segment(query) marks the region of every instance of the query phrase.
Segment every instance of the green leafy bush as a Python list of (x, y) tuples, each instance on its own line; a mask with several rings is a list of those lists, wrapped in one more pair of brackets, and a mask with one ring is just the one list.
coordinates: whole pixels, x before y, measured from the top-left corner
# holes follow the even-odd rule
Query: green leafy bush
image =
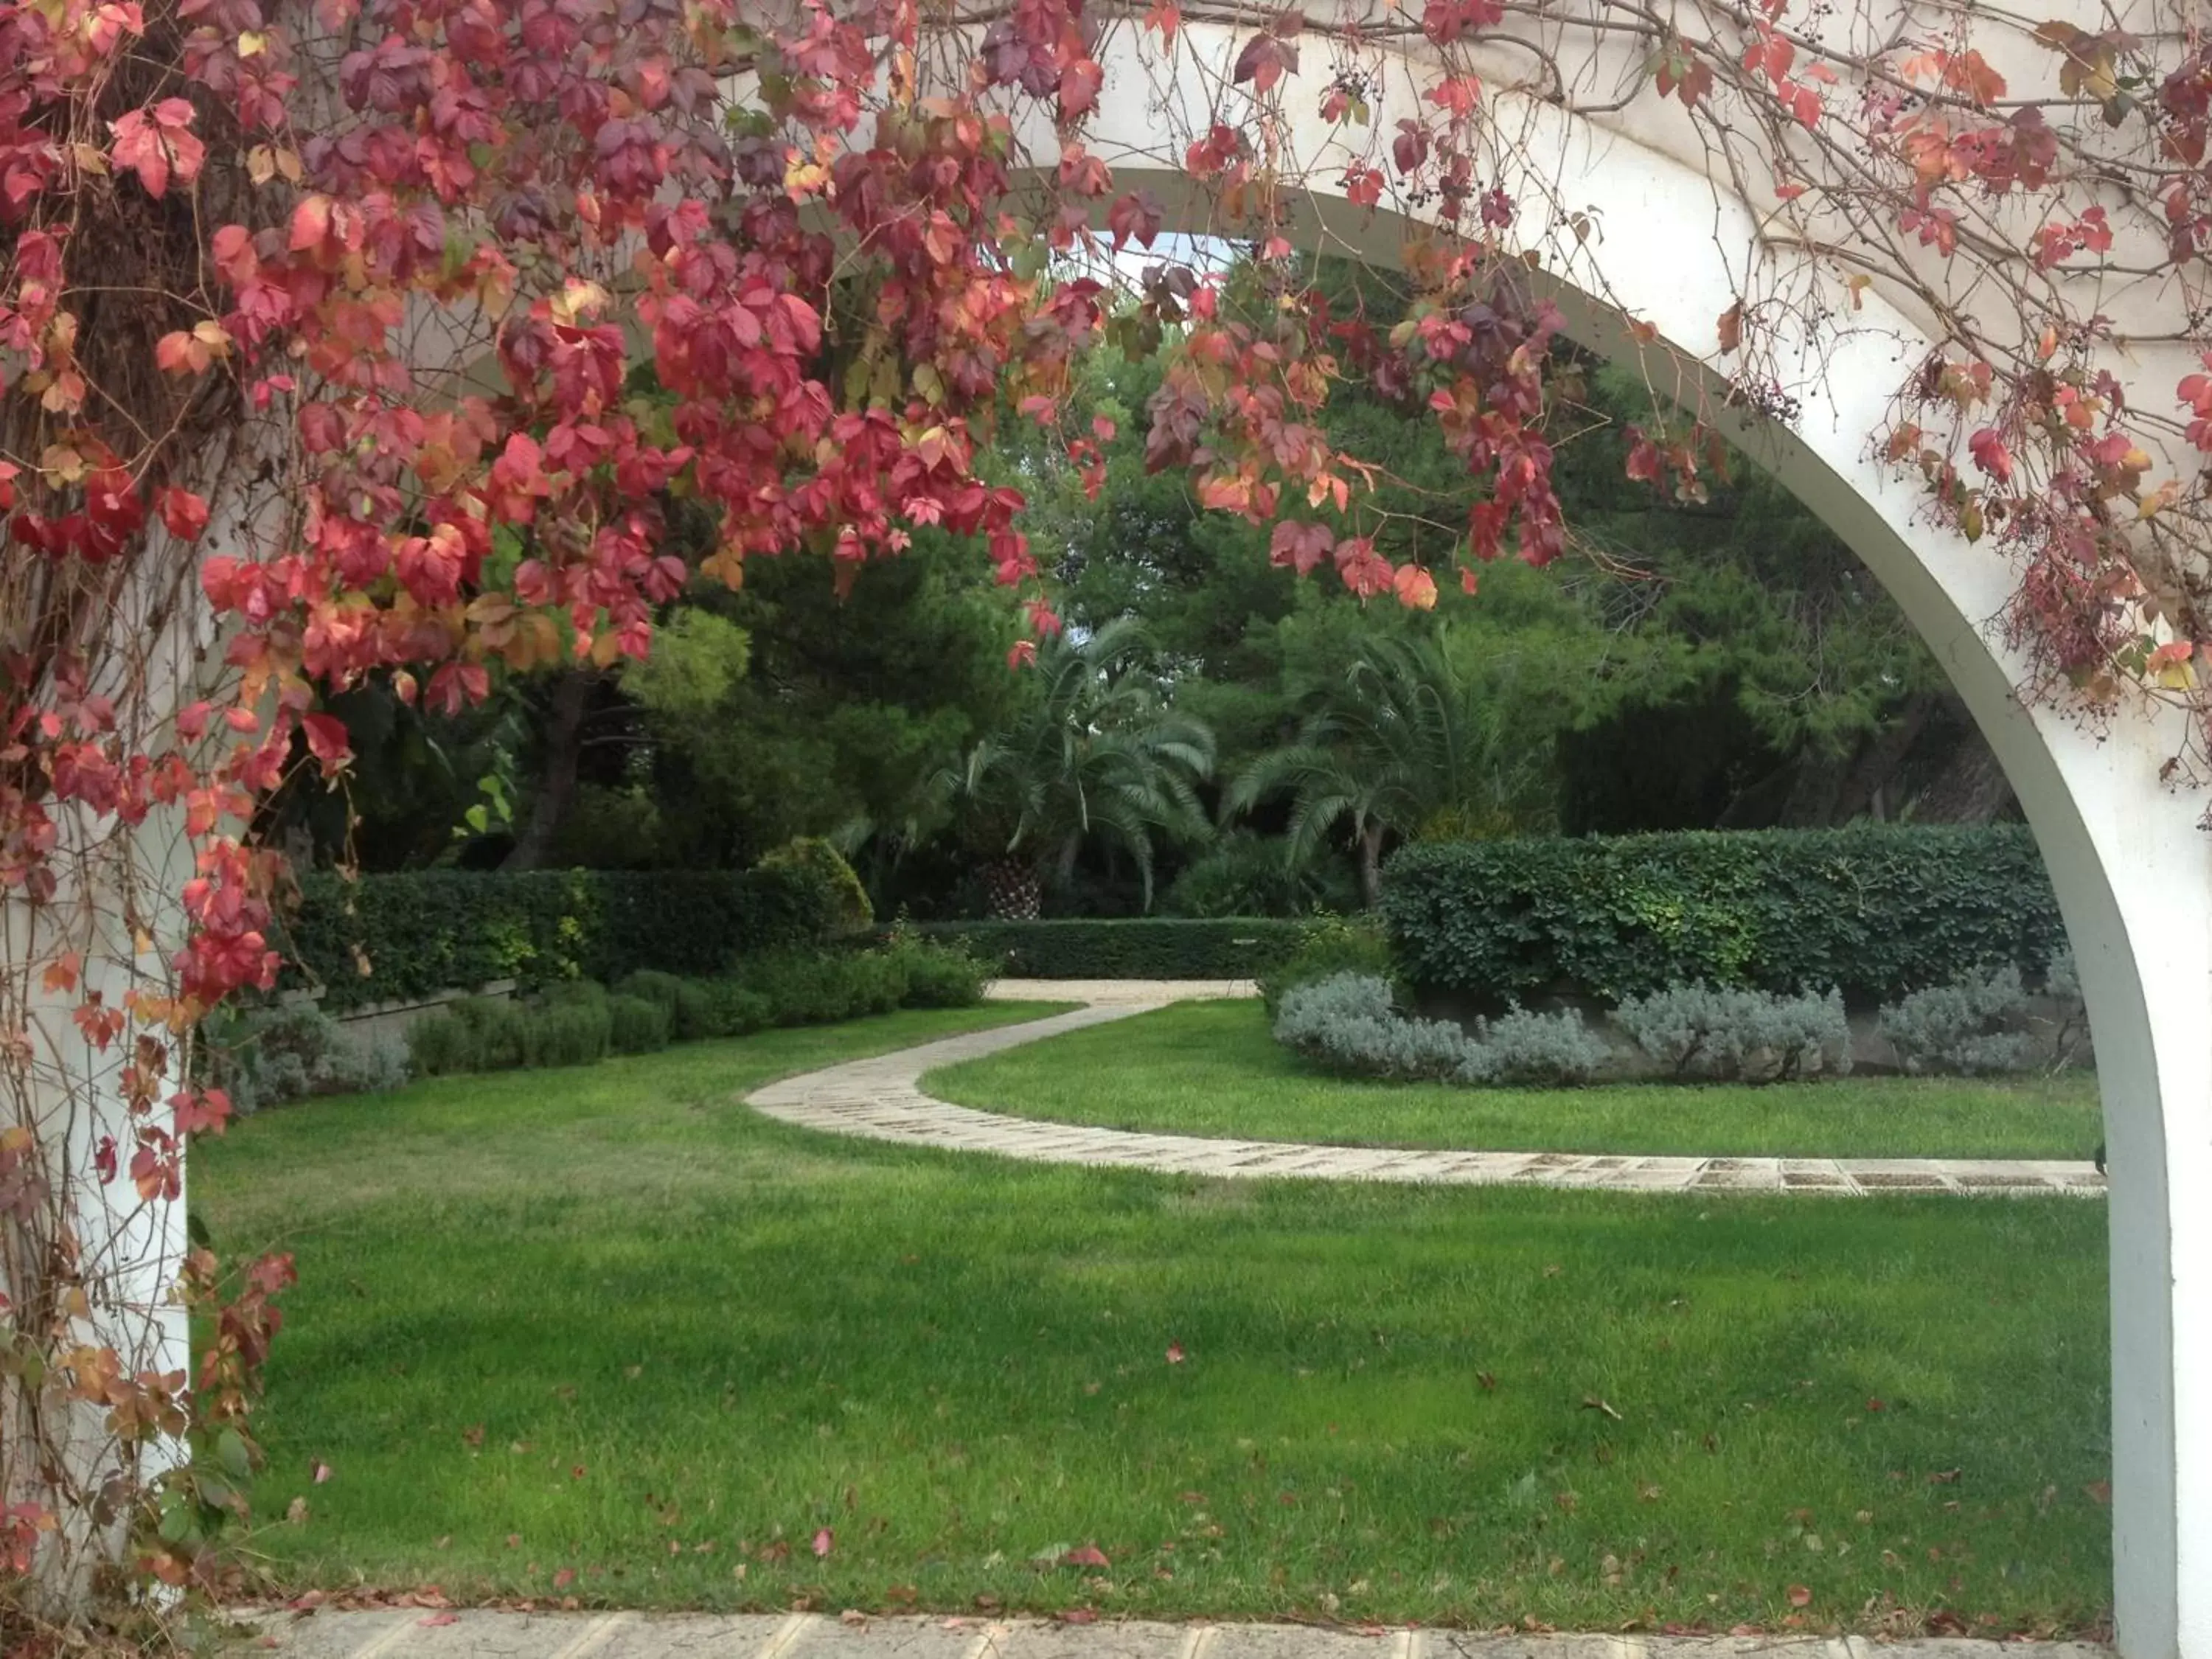
[(1270, 1015), (1278, 1012), (1283, 996), (1291, 988), (1346, 973), (1360, 973), (1390, 980), (1395, 977), (1395, 963), (1389, 939), (1376, 926), (1364, 920), (1331, 917), (1309, 924), (1304, 939), (1291, 956), (1258, 975), (1257, 984)]
[(610, 1022), (609, 1045), (613, 1053), (627, 1054), (655, 1051), (666, 1047), (670, 1036), (671, 1011), (659, 1003), (635, 996), (617, 995), (610, 997), (606, 1005)]
[(894, 937), (884, 951), (896, 959), (906, 986), (902, 1006), (912, 1007), (967, 1007), (981, 1002), (993, 975), (988, 967), (960, 945), (934, 942), (908, 934)]
[(821, 933), (823, 938), (863, 933), (873, 924), (873, 909), (865, 887), (843, 856), (825, 839), (799, 836), (763, 856), (756, 868), (774, 875), (787, 875), (803, 884), (822, 920)]
[(631, 973), (614, 986), (615, 994), (644, 1000), (661, 1008), (673, 1019), (686, 984), (685, 979), (678, 975), (648, 969)]
[(465, 997), (450, 1003), (448, 1011), (467, 1028), (472, 1045), (471, 1061), (463, 1070), (493, 1071), (519, 1067), (527, 1063), (529, 1052), (528, 1020), (524, 1010), (510, 1000), (489, 997)]
[(303, 881), (301, 904), (283, 922), (276, 944), (288, 957), (287, 983), (325, 986), (324, 1006), (331, 1012), (381, 1000), (417, 998), (513, 977), (526, 988), (580, 979), (613, 982), (643, 969), (690, 975), (720, 972), (732, 957), (811, 944), (835, 930), (836, 901), (817, 874), (794, 867), (760, 867), (746, 872), (536, 872), (517, 874), (445, 870), (361, 877), (312, 876)]
[(1295, 954), (1310, 924), (1291, 920), (1247, 917), (1210, 920), (1170, 918), (1020, 921), (981, 921), (927, 924), (916, 930), (932, 940), (960, 944), (1006, 977), (1049, 979), (1255, 979)]
[(449, 1011), (441, 1011), (416, 1018), (407, 1030), (406, 1045), (414, 1073), (422, 1077), (442, 1076), (482, 1069), (476, 1063), (478, 1048), (474, 1030), (465, 1021)]
[(767, 997), (732, 979), (681, 981), (672, 1011), (672, 1033), (678, 1041), (694, 1041), (743, 1036), (775, 1024), (775, 1009)]
[(1209, 918), (1300, 917), (1332, 906), (1349, 908), (1359, 902), (1356, 882), (1340, 862), (1316, 860), (1296, 866), (1288, 860), (1285, 839), (1233, 834), (1218, 842), (1185, 867), (1164, 893), (1161, 908), (1169, 917)]
[(606, 1057), (610, 1050), (612, 1022), (607, 997), (602, 989), (596, 999), (577, 996), (564, 997), (527, 1011), (522, 1019), (525, 1064), (535, 1068), (592, 1064)]
[(770, 1011), (769, 1023), (779, 1026), (828, 1022), (890, 1011), (900, 1006), (908, 988), (901, 962), (889, 951), (787, 952), (763, 957), (745, 963), (736, 978), (746, 988), (764, 999)]
[(1502, 1003), (1528, 994), (1573, 991), (1613, 1002), (1694, 981), (1781, 990), (1829, 984), (1868, 1005), (2000, 966), (2039, 967), (2064, 940), (2063, 924), (2032, 838), (2025, 829), (1866, 826), (1832, 831), (1715, 833), (1412, 844), (1387, 866), (1382, 913), (1402, 973), (1423, 992), (1449, 992)]

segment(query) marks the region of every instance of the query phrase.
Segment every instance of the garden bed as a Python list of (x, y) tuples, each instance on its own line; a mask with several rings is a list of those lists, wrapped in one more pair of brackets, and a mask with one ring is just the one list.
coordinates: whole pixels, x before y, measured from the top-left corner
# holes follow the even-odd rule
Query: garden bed
[(1343, 1079), (1320, 1074), (1273, 1042), (1258, 1001), (1185, 1004), (928, 1073), (925, 1090), (959, 1104), (1034, 1118), (1121, 1128), (1319, 1144), (1627, 1154), (2088, 1159), (2103, 1139), (2094, 1079), (2085, 1073), (1990, 1079), (1856, 1077), (1759, 1086), (1620, 1083), (1580, 1089), (1491, 1088)]

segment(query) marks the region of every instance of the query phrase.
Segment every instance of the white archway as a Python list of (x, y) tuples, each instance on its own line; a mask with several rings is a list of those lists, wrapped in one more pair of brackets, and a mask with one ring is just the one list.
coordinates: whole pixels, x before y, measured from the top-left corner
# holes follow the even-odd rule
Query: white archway
[[(1918, 489), (1875, 461), (1869, 441), (1932, 337), (1896, 299), (1779, 259), (1761, 232), (1766, 210), (1712, 177), (1694, 131), (1672, 106), (1636, 100), (1596, 119), (1567, 114), (1555, 100), (1491, 93), (1486, 126), (1514, 136), (1490, 157), (1509, 196), (1553, 210), (1522, 237), (1574, 338), (1610, 356), (1724, 387), (1729, 367), (1717, 353), (1716, 319), (1736, 301), (1826, 282), (1828, 307), (1817, 337), (1788, 308), (1765, 362), (1781, 389), (1802, 403), (1793, 428), (1752, 416), (1736, 439), (1856, 552), (1934, 649), (1994, 749), (2029, 817), (2060, 899), (2095, 1030), (2109, 1146), (2115, 1594), (2118, 1642), (2128, 1659), (2212, 1656), (2212, 1211), (2192, 1199), (2212, 1189), (2212, 842), (2199, 826), (2206, 802), (2162, 781), (2162, 763), (2184, 747), (2183, 714), (2130, 707), (2101, 726), (2015, 695), (2026, 670), (1993, 629), (2014, 588), (2005, 558), (1928, 521)], [(1203, 234), (1210, 226), (1182, 169), (1180, 146), (1234, 98), (1234, 59), (1255, 28), (1189, 19), (1165, 54), (1126, 19), (1110, 25), (1097, 52), (1106, 82), (1082, 141), (1113, 169), (1115, 191), (1147, 187), (1169, 210), (1165, 229)], [(1387, 264), (1396, 258), (1405, 220), (1347, 203), (1337, 181), (1399, 115), (1419, 112), (1423, 64), (1393, 49), (1357, 46), (1370, 120), (1352, 134), (1317, 115), (1319, 75), (1282, 112), (1276, 142), (1298, 161), (1294, 238)], [(1569, 77), (1582, 85), (1634, 84), (1636, 42), (1586, 38)], [(2127, 376), (2146, 404), (2168, 402), (2183, 367), (2172, 349), (2141, 353)], [(1057, 163), (1056, 137), (1041, 124), (1022, 132), (1028, 161), (1042, 170)], [(1500, 85), (1528, 70), (1500, 46)], [(1629, 320), (1658, 331), (1656, 345), (1639, 344)], [(1547, 47), (1559, 58), (1567, 22)]]

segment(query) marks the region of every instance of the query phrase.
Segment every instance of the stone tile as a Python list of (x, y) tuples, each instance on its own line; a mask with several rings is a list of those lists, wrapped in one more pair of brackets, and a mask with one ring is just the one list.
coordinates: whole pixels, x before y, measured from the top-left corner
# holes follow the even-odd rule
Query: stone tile
[(1006, 1650), (1011, 1626), (977, 1620), (921, 1616), (872, 1619), (853, 1624), (819, 1616), (810, 1621), (803, 1635), (775, 1659), (998, 1659)]
[(1215, 1627), (1135, 1620), (1083, 1626), (1037, 1622), (1014, 1626), (999, 1651), (1003, 1659), (1189, 1659), (1188, 1650), (1200, 1646), (1202, 1633), (1212, 1633)]
[(1600, 1634), (1491, 1635), (1470, 1632), (1433, 1631), (1426, 1632), (1419, 1659), (1630, 1659), (1634, 1650), (1623, 1638)]
[(1371, 1636), (1349, 1632), (1288, 1626), (1228, 1625), (1218, 1627), (1218, 1632), (1204, 1651), (1203, 1659), (1403, 1659), (1403, 1632)]
[(1838, 1197), (1875, 1192), (1977, 1191), (2102, 1193), (2105, 1182), (2089, 1165), (2062, 1161), (1970, 1161), (1652, 1158), (1349, 1148), (1095, 1130), (974, 1111), (928, 1098), (917, 1084), (931, 1067), (1132, 1015), (1188, 998), (1249, 995), (1249, 981), (1005, 981), (994, 995), (1081, 1000), (1088, 1006), (1064, 1015), (960, 1036), (769, 1085), (749, 1097), (756, 1109), (810, 1130), (1035, 1161), (1139, 1169), (1210, 1178), (1359, 1180), (1401, 1183), (1517, 1184), (1626, 1191), (1801, 1191)]
[(603, 1641), (586, 1656), (572, 1656), (570, 1659), (761, 1659), (785, 1627), (799, 1623), (789, 1615), (642, 1615), (629, 1620), (605, 1635)]

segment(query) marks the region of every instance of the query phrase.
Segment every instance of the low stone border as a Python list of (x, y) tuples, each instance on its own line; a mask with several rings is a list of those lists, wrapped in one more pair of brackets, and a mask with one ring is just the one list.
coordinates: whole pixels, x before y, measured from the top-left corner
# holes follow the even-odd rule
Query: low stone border
[(1875, 1643), (1864, 1638), (1777, 1636), (1698, 1638), (1557, 1634), (1496, 1636), (1440, 1630), (1388, 1629), (1372, 1632), (1268, 1624), (1063, 1623), (916, 1616), (871, 1619), (812, 1614), (732, 1616), (437, 1612), (407, 1610), (247, 1614), (261, 1648), (301, 1659), (2110, 1659), (2111, 1650), (2089, 1644), (1935, 1638)]
[[(1006, 1116), (939, 1101), (921, 1091), (919, 1079), (931, 1069), (1164, 1006), (1191, 995), (1238, 995), (1226, 986), (1132, 981), (1072, 1012), (946, 1039), (784, 1079), (751, 1093), (747, 1103), (777, 1121), (825, 1133), (1000, 1155), (1027, 1161), (1129, 1168), (1223, 1178), (1299, 1178), (1413, 1183), (1500, 1184), (1632, 1191), (1790, 1191), (1853, 1196), (1893, 1192), (2102, 1194), (2106, 1182), (2092, 1164), (2053, 1160), (1851, 1159), (1601, 1155), (1350, 1147), (1140, 1133)], [(1097, 991), (1088, 983), (1026, 981), (994, 994), (1069, 1000)]]

